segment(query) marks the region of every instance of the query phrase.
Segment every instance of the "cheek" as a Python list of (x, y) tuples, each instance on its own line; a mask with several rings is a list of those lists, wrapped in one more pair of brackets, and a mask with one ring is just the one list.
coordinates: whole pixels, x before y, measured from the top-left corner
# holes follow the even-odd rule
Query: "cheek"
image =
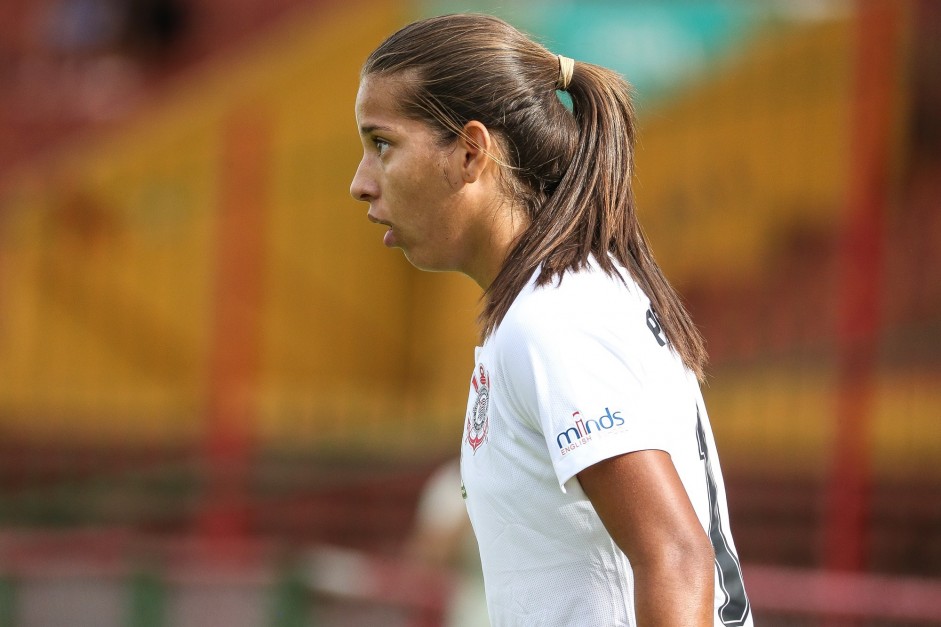
[(394, 208), (390, 206), (394, 211), (393, 221), (410, 230), (417, 236), (438, 239), (453, 231), (453, 207), (456, 188), (448, 179), (441, 154), (412, 155), (398, 162), (395, 168), (386, 171), (386, 199)]
[(438, 240), (451, 240), (460, 229), (459, 216), (454, 205), (453, 195), (441, 188), (426, 189), (420, 198), (415, 198), (415, 206), (421, 212), (420, 219), (428, 234)]
[(408, 220), (421, 223), (426, 226), (434, 228), (442, 228), (448, 224), (450, 212), (448, 210), (452, 195), (450, 190), (437, 172), (428, 175), (411, 177), (395, 190), (399, 212)]

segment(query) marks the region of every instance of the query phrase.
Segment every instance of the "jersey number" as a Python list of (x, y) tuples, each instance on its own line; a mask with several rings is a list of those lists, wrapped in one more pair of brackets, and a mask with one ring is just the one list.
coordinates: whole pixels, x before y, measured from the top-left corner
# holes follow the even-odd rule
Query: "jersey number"
[(728, 627), (744, 625), (750, 613), (750, 604), (745, 592), (740, 564), (726, 537), (722, 524), (718, 500), (718, 493), (701, 419), (697, 407), (697, 435), (700, 457), (704, 462), (705, 467), (710, 511), (709, 536), (714, 549), (719, 586), (726, 597), (718, 612), (722, 624)]
[(666, 346), (667, 342), (657, 316), (651, 308), (649, 308), (646, 314), (646, 320), (648, 328), (652, 333), (658, 343), (661, 347)]

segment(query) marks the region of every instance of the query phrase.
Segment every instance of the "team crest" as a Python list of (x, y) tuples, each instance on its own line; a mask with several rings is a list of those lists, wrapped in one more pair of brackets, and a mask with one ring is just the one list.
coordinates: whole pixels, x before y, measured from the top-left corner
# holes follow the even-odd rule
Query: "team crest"
[(476, 394), (475, 402), (467, 417), (467, 440), (474, 452), (482, 445), (487, 435), (489, 426), (489, 419), (488, 415), (490, 378), (483, 365), (479, 364), (478, 371), (471, 380)]

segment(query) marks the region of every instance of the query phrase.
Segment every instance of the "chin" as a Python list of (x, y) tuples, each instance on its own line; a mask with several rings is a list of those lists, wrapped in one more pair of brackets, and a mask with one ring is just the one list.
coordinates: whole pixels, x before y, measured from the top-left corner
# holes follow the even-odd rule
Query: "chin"
[(444, 263), (439, 260), (429, 259), (405, 250), (403, 249), (406, 259), (417, 269), (428, 272), (441, 272), (453, 270), (448, 264)]

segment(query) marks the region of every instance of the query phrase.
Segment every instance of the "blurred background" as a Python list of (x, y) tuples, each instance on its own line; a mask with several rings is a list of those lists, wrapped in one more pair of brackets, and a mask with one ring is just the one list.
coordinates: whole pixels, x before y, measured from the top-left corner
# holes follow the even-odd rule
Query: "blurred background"
[(941, 3), (931, 0), (428, 1), (328, 0), (1, 0), (0, 5), (0, 627), (443, 625), (474, 568), (463, 565), (461, 506), (431, 505), (460, 440), (476, 330), (479, 289), (463, 276), (420, 273), (380, 244), (380, 231), (347, 192), (361, 152), (353, 117), (359, 66), (381, 39), (414, 18), (472, 9), (499, 14), (562, 54), (616, 68), (635, 85), (641, 130), (636, 181), (641, 217), (659, 259), (704, 332), (711, 356), (706, 397), (722, 456), (734, 532), (757, 625), (941, 625)]

